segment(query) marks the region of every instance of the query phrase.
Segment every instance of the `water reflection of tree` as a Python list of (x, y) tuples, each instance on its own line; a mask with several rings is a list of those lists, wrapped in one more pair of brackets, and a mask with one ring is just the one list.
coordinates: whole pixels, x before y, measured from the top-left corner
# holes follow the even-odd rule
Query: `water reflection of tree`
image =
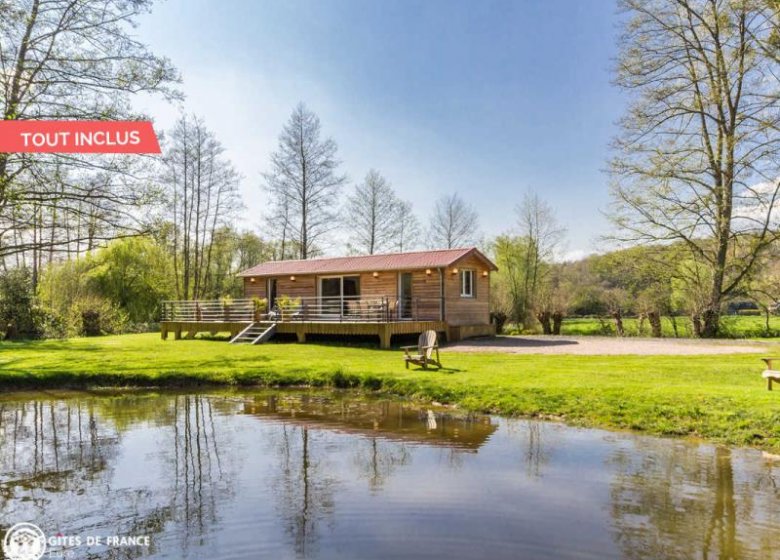
[[(21, 520), (32, 520), (48, 530), (66, 531), (70, 534), (79, 534), (86, 526), (94, 530), (94, 518), (87, 520), (97, 512), (118, 512), (126, 502), (143, 503), (146, 493), (140, 490), (117, 497), (111, 490), (110, 481), (122, 434), (116, 427), (102, 417), (94, 400), (82, 399), (53, 400), (5, 401), (0, 412), (0, 524), (7, 527)], [(152, 527), (161, 510), (154, 507), (142, 511), (136, 510), (131, 513), (130, 520)], [(143, 554), (141, 549), (125, 549), (121, 556), (128, 558)]]
[(526, 475), (531, 478), (538, 478), (543, 476), (543, 469), (549, 462), (551, 458), (552, 448), (551, 442), (554, 438), (553, 433), (554, 427), (546, 423), (534, 420), (513, 420), (507, 422), (507, 433), (514, 439), (521, 440), (522, 452), (522, 460)]
[(203, 545), (206, 541), (206, 536), (218, 523), (218, 504), (233, 493), (229, 483), (233, 475), (224, 471), (232, 465), (223, 465), (222, 457), (223, 433), (218, 431), (214, 419), (214, 399), (197, 395), (182, 395), (174, 398), (173, 443), (167, 447), (173, 474), (170, 500), (175, 521), (181, 525), (181, 547), (185, 552), (192, 545)]
[(334, 509), (334, 491), (338, 482), (319, 456), (312, 433), (305, 425), (294, 426), (283, 424), (280, 427), (278, 441), (275, 446), (280, 458), (280, 468), (271, 486), (276, 496), (278, 510), (286, 531), (291, 538), (296, 555), (303, 557), (312, 553), (319, 537), (319, 524), (333, 515)]
[[(221, 459), (223, 433), (216, 427), (211, 399), (199, 396), (134, 396), (114, 398), (75, 398), (2, 402), (0, 406), (0, 525), (9, 526), (21, 519), (34, 520), (43, 527), (72, 534), (143, 534), (153, 536), (161, 533), (170, 522), (180, 522), (184, 527), (184, 544), (204, 542), (204, 536), (217, 518), (217, 505), (221, 496), (229, 490)], [(160, 481), (162, 489), (141, 488), (113, 489), (112, 478), (123, 435), (130, 428), (145, 423), (169, 427), (172, 441), (159, 447), (160, 454), (171, 466), (171, 476)], [(141, 548), (103, 550), (98, 557), (129, 558), (145, 553)], [(139, 457), (139, 467), (145, 463)]]
[(368, 480), (369, 488), (374, 492), (379, 491), (397, 468), (409, 464), (412, 456), (408, 446), (404, 444), (389, 441), (382, 438), (360, 438), (356, 443), (356, 449), (353, 462), (358, 470), (359, 476)]
[(777, 493), (765, 487), (766, 467), (757, 463), (750, 465), (742, 483), (737, 481), (732, 453), (728, 448), (714, 448), (646, 439), (629, 448), (623, 448), (612, 457), (611, 463), (617, 470), (611, 489), (611, 511), (616, 531), (615, 536), (626, 558), (767, 558), (776, 557), (774, 542), (776, 535), (769, 527), (777, 527), (780, 517), (776, 505)]
[(81, 401), (50, 401), (34, 400), (5, 402), (0, 415), (0, 520), (18, 513), (17, 508), (23, 509), (25, 515), (45, 520), (50, 512), (50, 502), (64, 492), (78, 496), (85, 487), (97, 479), (105, 477), (112, 461), (116, 457), (119, 432), (102, 422), (94, 409)]

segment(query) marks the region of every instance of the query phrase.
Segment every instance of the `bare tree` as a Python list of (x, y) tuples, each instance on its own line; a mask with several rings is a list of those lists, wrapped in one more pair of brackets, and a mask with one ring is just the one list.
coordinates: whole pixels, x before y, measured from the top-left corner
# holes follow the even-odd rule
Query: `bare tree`
[(707, 301), (701, 315), (702, 336), (712, 337), (718, 333), (722, 301), (737, 290), (769, 246), (780, 237), (775, 208), (780, 192), (780, 86), (778, 79), (778, 51), (776, 45), (778, 14), (766, 0), (621, 0), (628, 15), (622, 37), (616, 82), (634, 95), (622, 123), (623, 134), (615, 141), (618, 153), (610, 165), (614, 177), (615, 221), (622, 233), (617, 237), (628, 242), (680, 242), (710, 273)]
[[(180, 79), (169, 61), (154, 54), (132, 37), (131, 30), (138, 16), (150, 9), (151, 0), (12, 0), (0, 2), (0, 105), (3, 120), (42, 119), (116, 119), (138, 117), (130, 108), (130, 97), (136, 93), (161, 93), (170, 99), (179, 96), (171, 86)], [(102, 236), (119, 234), (141, 219), (131, 211), (149, 201), (149, 183), (139, 177), (140, 168), (121, 156), (78, 156), (70, 154), (0, 154), (0, 258), (34, 250), (33, 260), (41, 260), (41, 252), (64, 246), (79, 247)], [(100, 189), (92, 189), (96, 176), (102, 177)], [(84, 227), (86, 222), (101, 225), (95, 228)]]
[(475, 210), (455, 193), (439, 198), (436, 202), (434, 212), (431, 218), (429, 235), (431, 246), (438, 248), (455, 248), (475, 244), (478, 232), (478, 216)]
[(284, 210), (284, 218), (279, 225), (284, 229), (284, 234), (299, 248), (298, 257), (304, 260), (316, 255), (325, 236), (337, 226), (335, 211), (338, 205), (336, 198), (342, 185), (346, 182), (346, 177), (337, 173), (339, 162), (336, 158), (337, 146), (333, 139), (321, 139), (321, 126), (319, 118), (301, 102), (295, 109), (280, 135), (278, 150), (271, 156), (272, 170), (264, 175), (266, 189), (272, 199), (272, 206), (277, 210), (268, 219), (279, 220), (279, 209)]
[(422, 235), (422, 231), (419, 221), (414, 213), (412, 203), (408, 201), (399, 200), (396, 205), (395, 212), (397, 222), (395, 231), (391, 246), (394, 251), (402, 252), (414, 249), (419, 245), (419, 241)]
[(535, 301), (546, 270), (544, 266), (552, 261), (555, 251), (560, 244), (565, 233), (565, 229), (558, 224), (553, 210), (549, 205), (534, 193), (526, 193), (521, 204), (516, 207), (520, 235), (526, 242), (525, 252), (523, 256), (524, 264), (523, 292), (525, 301), (528, 306)]
[(292, 239), (291, 232), (293, 228), (291, 206), (291, 198), (280, 196), (271, 201), (270, 212), (266, 215), (266, 219), (261, 228), (266, 231), (274, 247), (273, 260), (282, 260), (295, 259), (300, 252), (298, 247)]
[(348, 197), (343, 219), (346, 228), (350, 235), (348, 246), (351, 252), (362, 254), (372, 254), (389, 250), (397, 236), (399, 227), (399, 211), (401, 202), (397, 197), (391, 185), (378, 171), (372, 169), (367, 174), (364, 180), (361, 184), (356, 185), (354, 192)]
[(224, 159), (222, 146), (199, 118), (182, 116), (177, 122), (170, 136), (170, 142), (164, 154), (165, 170), (164, 181), (167, 187), (168, 211), (173, 227), (170, 235), (174, 260), (174, 269), (177, 279), (177, 297), (185, 299), (197, 299), (211, 293), (212, 281), (208, 274), (212, 267), (213, 248), (216, 230), (230, 224), (235, 218), (240, 207), (238, 188), (239, 176), (229, 161)]

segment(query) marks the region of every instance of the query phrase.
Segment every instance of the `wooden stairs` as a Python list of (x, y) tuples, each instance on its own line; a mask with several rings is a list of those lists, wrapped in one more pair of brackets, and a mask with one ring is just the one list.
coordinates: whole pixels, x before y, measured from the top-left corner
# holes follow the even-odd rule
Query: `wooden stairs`
[(230, 344), (259, 344), (267, 341), (275, 334), (277, 326), (276, 322), (263, 321), (252, 323), (230, 340)]

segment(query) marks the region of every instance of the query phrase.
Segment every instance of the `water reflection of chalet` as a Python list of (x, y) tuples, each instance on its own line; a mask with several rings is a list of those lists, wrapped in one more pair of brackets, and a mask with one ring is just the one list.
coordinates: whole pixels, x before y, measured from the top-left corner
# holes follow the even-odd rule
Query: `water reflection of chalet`
[(307, 397), (259, 396), (245, 402), (243, 412), (247, 414), (319, 429), (409, 443), (444, 447), (475, 452), (485, 443), (497, 428), (488, 415), (457, 414), (441, 409), (428, 409), (392, 401), (362, 401)]

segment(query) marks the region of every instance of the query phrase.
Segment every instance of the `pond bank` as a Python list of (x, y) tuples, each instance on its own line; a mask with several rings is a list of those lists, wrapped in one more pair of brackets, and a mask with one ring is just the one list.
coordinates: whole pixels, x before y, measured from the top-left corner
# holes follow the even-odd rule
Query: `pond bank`
[(356, 388), (457, 405), (470, 411), (560, 419), (572, 425), (635, 430), (657, 435), (692, 436), (724, 444), (755, 447), (774, 452), (780, 451), (780, 392), (767, 392), (760, 376), (762, 365), (756, 354), (621, 356), (462, 353), (446, 350), (442, 353), (443, 371), (405, 370), (400, 351), (311, 344), (269, 344), (261, 346), (233, 346), (217, 340), (161, 341), (156, 334), (144, 334), (85, 339), (0, 344), (0, 387), (7, 389), (87, 388), (100, 386), (181, 387), (225, 385), (298, 386)]

